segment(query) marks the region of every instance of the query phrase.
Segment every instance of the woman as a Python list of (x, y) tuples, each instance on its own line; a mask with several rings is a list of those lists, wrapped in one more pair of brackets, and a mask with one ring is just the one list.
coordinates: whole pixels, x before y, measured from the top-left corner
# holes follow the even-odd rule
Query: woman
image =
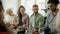
[(29, 17), (26, 13), (25, 15), (25, 10), (24, 6), (20, 6), (18, 12), (19, 22), (19, 26), (21, 26), (23, 30), (21, 31), (23, 31), (22, 34), (24, 31), (24, 34), (25, 34), (25, 31), (28, 27), (29, 23)]

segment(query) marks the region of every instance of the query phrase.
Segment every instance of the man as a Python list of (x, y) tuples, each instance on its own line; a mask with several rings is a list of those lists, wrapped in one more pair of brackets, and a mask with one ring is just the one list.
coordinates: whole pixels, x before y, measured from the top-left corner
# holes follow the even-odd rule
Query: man
[[(45, 34), (56, 34), (55, 25), (56, 23), (55, 22), (57, 14), (59, 10), (57, 7), (58, 7), (59, 1), (60, 0), (49, 0), (48, 3), (51, 11), (50, 12), (48, 16), (47, 17), (46, 23), (45, 27), (47, 27), (45, 30)], [(49, 30), (49, 31), (48, 32), (48, 30)]]
[(40, 27), (41, 29), (44, 25), (44, 17), (40, 14), (38, 13), (39, 7), (38, 9), (38, 5), (33, 5), (32, 9), (33, 11), (33, 13), (30, 18), (30, 24), (31, 28), (34, 28), (35, 33), (37, 30), (37, 33)]

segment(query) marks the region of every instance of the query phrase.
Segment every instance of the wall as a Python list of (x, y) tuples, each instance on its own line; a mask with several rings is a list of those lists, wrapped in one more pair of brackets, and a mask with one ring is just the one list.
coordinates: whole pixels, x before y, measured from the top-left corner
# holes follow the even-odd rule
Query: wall
[(19, 0), (2, 0), (4, 9), (5, 9), (5, 11), (10, 8), (12, 9), (14, 13), (17, 13), (17, 10), (19, 6)]

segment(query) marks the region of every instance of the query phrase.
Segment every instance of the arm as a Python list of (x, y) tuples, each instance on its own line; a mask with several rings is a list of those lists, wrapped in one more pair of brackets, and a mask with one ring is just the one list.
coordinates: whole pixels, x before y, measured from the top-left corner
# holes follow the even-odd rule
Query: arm
[(26, 25), (27, 27), (25, 28), (29, 28), (29, 16), (28, 15), (26, 21)]
[(26, 21), (28, 28), (29, 26), (29, 16), (28, 15)]
[(42, 15), (39, 19), (39, 25), (40, 27), (44, 27), (44, 17)]
[(19, 19), (17, 15), (14, 15), (14, 18), (13, 23), (16, 27), (19, 22)]

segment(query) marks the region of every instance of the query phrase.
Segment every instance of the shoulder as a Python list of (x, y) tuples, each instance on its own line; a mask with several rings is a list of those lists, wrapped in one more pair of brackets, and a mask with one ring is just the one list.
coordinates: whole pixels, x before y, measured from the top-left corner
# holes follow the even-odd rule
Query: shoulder
[(27, 18), (28, 17), (30, 16), (26, 14)]
[(43, 15), (39, 13), (38, 14), (39, 17), (43, 17)]
[(33, 13), (30, 17), (30, 19), (33, 19), (34, 17), (33, 18), (34, 14)]
[(60, 14), (60, 10), (58, 10), (58, 14)]
[(14, 18), (18, 18), (18, 15), (14, 14), (13, 18), (14, 16)]
[(42, 14), (38, 13), (38, 15), (42, 16)]
[(29, 17), (31, 17), (35, 14), (33, 14)]
[(25, 14), (26, 17), (29, 17), (29, 15)]

